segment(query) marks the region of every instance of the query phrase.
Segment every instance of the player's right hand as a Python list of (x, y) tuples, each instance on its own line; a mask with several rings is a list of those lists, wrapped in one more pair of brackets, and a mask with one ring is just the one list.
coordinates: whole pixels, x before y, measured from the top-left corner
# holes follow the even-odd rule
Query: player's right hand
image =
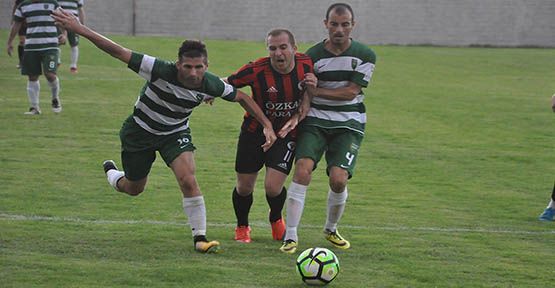
[(13, 49), (13, 45), (10, 43), (8, 43), (7, 46), (7, 52), (10, 57), (12, 56)]

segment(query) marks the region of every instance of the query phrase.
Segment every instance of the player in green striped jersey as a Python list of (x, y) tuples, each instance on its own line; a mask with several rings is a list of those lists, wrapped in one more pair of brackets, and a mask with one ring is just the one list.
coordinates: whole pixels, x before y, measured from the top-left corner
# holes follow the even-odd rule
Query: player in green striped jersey
[(350, 34), (355, 25), (354, 16), (351, 6), (344, 3), (331, 4), (326, 13), (324, 23), (328, 32), (328, 38), (310, 48), (306, 53), (314, 61), (314, 71), (318, 79), (318, 84), (309, 108), (306, 116), (299, 129), (299, 136), (297, 144), (295, 170), (292, 182), (288, 190), (286, 222), (287, 226), (283, 244), (280, 250), (286, 253), (295, 253), (298, 241), (297, 230), (304, 207), (305, 195), (310, 182), (312, 172), (324, 154), (327, 162), (327, 173), (329, 177), (329, 185), (327, 209), (327, 220), (324, 228), (325, 238), (338, 248), (347, 250), (351, 244), (337, 232), (337, 225), (343, 213), (347, 198), (347, 181), (352, 177), (358, 152), (363, 138), (366, 120), (365, 107), (363, 103), (364, 95), (362, 88), (368, 85), (373, 73), (376, 57), (373, 51), (365, 45), (351, 39)]
[(25, 0), (16, 8), (13, 16), (14, 22), (11, 29), (7, 44), (7, 52), (11, 56), (13, 49), (12, 42), (19, 29), (24, 21), (27, 25), (24, 49), (24, 55), (22, 60), (21, 73), (28, 76), (27, 91), (30, 104), (30, 110), (24, 114), (31, 115), (37, 115), (41, 113), (39, 106), (40, 87), (39, 76), (43, 73), (47, 79), (52, 95), (51, 103), (53, 112), (60, 113), (62, 109), (61, 103), (59, 97), (60, 86), (59, 79), (56, 74), (59, 55), (58, 43), (65, 43), (65, 34), (59, 32), (51, 16), (52, 11), (59, 7), (57, 1), (53, 0)]
[[(77, 66), (79, 55), (79, 46), (78, 48), (79, 40), (79, 36), (71, 31), (67, 31), (67, 41), (69, 44), (71, 52), (70, 59), (70, 72), (74, 74), (78, 72)], [(78, 17), (81, 23), (85, 24), (84, 0), (58, 0), (60, 7), (65, 10), (69, 11)]]
[(188, 122), (192, 109), (211, 97), (220, 97), (228, 101), (238, 102), (263, 125), (263, 132), (267, 141), (261, 146), (265, 152), (277, 140), (271, 123), (251, 97), (229, 85), (216, 76), (206, 71), (208, 66), (207, 52), (203, 43), (195, 40), (184, 41), (178, 53), (178, 59), (175, 63), (160, 60), (150, 56), (137, 53), (125, 48), (81, 24), (75, 16), (67, 11), (60, 9), (54, 12), (53, 16), (57, 24), (86, 38), (103, 51), (127, 64), (129, 68), (147, 80), (136, 103), (133, 114), (125, 121), (120, 133), (122, 144), (122, 159), (124, 171), (119, 171), (112, 160), (104, 161), (103, 166), (109, 183), (118, 191), (134, 196), (141, 194), (146, 186), (148, 175), (157, 151), (174, 173), (183, 195), (183, 209), (189, 220), (194, 240), (195, 249), (200, 252), (210, 253), (219, 251), (219, 242), (206, 240), (206, 210), (204, 200), (194, 174), (195, 168), (193, 153), (195, 148), (192, 142)]

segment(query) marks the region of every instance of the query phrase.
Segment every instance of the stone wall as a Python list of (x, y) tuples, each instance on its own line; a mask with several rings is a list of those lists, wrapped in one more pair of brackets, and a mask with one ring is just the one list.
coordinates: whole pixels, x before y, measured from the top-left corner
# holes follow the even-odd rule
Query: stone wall
[[(422, 44), (456, 46), (482, 45), (495, 46), (530, 46), (555, 47), (555, 0), (350, 0), (355, 12), (356, 26), (353, 37), (363, 42), (374, 45), (383, 44), (416, 45)], [(258, 0), (85, 0), (88, 26), (104, 33), (147, 35), (177, 35), (191, 38), (216, 39), (262, 40), (270, 28), (280, 27), (291, 28), (300, 42), (312, 42), (322, 40), (326, 35), (322, 22), (328, 5), (336, 1), (320, 0), (282, 0), (278, 1)], [(12, 0), (0, 0), (0, 9), (4, 15), (0, 21), (0, 28), (9, 29)]]

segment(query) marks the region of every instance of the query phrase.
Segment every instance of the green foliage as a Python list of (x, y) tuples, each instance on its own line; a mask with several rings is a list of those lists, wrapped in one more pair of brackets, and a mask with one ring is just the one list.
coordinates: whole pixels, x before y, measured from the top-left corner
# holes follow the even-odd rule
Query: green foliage
[[(349, 251), (334, 250), (342, 266), (333, 287), (550, 287), (553, 283), (555, 223), (540, 223), (536, 218), (548, 202), (554, 178), (554, 116), (549, 107), (550, 97), (555, 91), (555, 49), (440, 48), (436, 47), (374, 47), (379, 60), (371, 86), (365, 90), (368, 119), (367, 131), (353, 179), (349, 183), (349, 202), (339, 230), (353, 244)], [(253, 243), (246, 245), (232, 241), (235, 222), (230, 193), (235, 183), (234, 161), (236, 140), (243, 112), (239, 105), (217, 100), (214, 106), (200, 106), (193, 114), (191, 123), (196, 151), (197, 177), (206, 200), (208, 215), (208, 238), (221, 240), (225, 253), (218, 255), (195, 254), (175, 178), (160, 158), (154, 164), (146, 192), (135, 198), (114, 192), (106, 182), (100, 163), (107, 158), (119, 161), (119, 127), (129, 114), (144, 81), (118, 61), (107, 56), (83, 39), (78, 75), (68, 73), (69, 49), (63, 46), (63, 63), (59, 71), (64, 111), (56, 116), (49, 110), (49, 88), (41, 76), (42, 115), (35, 117), (22, 115), (27, 108), (26, 79), (15, 70), (16, 58), (0, 57), (0, 185), (0, 277), (3, 287), (284, 287), (304, 287), (295, 270), (295, 256), (279, 253), (280, 243), (271, 240), (263, 189), (259, 180), (251, 215)], [(299, 251), (316, 246), (331, 248), (320, 232), (325, 219), (327, 179), (321, 167), (315, 171), (299, 232)], [(252, 59), (265, 56), (264, 42), (207, 41), (211, 71), (224, 77)], [(170, 60), (174, 59), (181, 38), (112, 36), (114, 40), (130, 48)], [(0, 38), (7, 39), (7, 31), (0, 31)], [(300, 52), (310, 45), (302, 44)]]

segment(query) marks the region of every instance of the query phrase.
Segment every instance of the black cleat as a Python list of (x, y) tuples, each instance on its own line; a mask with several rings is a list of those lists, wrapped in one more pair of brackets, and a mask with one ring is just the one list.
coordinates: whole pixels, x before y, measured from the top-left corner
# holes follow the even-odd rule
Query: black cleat
[(110, 170), (114, 170), (113, 169), (117, 170), (117, 168), (115, 162), (112, 160), (107, 160), (103, 162), (103, 168), (105, 173), (106, 173)]

